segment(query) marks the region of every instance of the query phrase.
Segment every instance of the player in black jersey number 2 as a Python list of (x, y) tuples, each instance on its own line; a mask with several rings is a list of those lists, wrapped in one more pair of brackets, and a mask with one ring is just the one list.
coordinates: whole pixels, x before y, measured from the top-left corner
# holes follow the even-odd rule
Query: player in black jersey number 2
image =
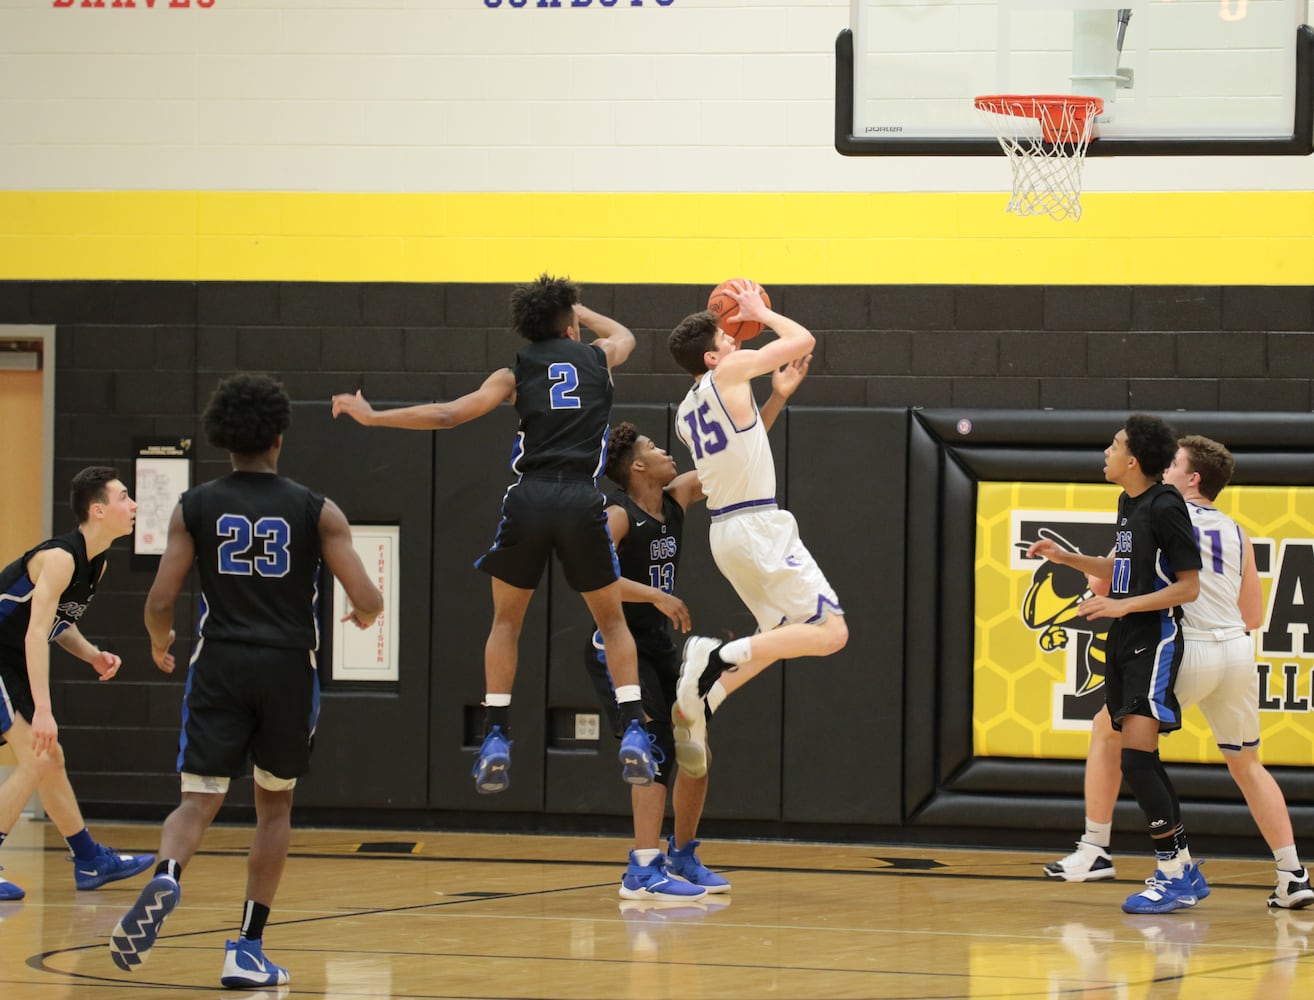
[[(519, 639), (527, 607), (552, 553), (556, 553), (568, 584), (582, 595), (606, 643), (625, 729), (620, 751), (623, 779), (633, 785), (651, 785), (654, 772), (643, 716), (635, 646), (623, 616), (617, 559), (606, 528), (605, 499), (595, 483), (604, 466), (613, 391), (611, 370), (628, 359), (636, 340), (625, 326), (580, 304), (574, 283), (543, 274), (534, 282), (514, 287), (510, 298), (513, 328), (530, 343), (517, 353), (514, 367), (494, 371), (477, 390), (451, 401), (377, 411), (358, 393), (333, 396), (333, 416), (345, 414), (363, 425), (428, 430), (452, 428), (482, 416), (505, 402), (513, 402), (520, 419), (510, 467), (517, 478), (506, 490), (495, 540), (476, 565), (492, 577), (493, 621), (485, 648), (486, 732), (473, 772), (478, 793), (502, 793), (510, 784), (509, 716)], [(587, 327), (597, 338), (591, 343), (581, 343), (581, 327)]]

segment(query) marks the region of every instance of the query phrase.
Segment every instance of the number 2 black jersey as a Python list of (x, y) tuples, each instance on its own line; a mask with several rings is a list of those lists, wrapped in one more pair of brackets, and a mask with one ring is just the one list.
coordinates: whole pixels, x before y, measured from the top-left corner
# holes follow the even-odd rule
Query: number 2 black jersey
[(321, 561), (319, 523), (324, 497), (291, 480), (273, 473), (237, 472), (184, 492), (181, 499), (184, 522), (193, 539), (202, 595), (198, 632), (205, 638), (285, 648), (314, 650), (318, 645), (317, 600)]
[[(1165, 588), (1175, 581), (1177, 571), (1199, 570), (1201, 566), (1200, 554), (1186, 505), (1178, 491), (1170, 485), (1155, 484), (1136, 498), (1120, 495), (1113, 553), (1114, 561), (1110, 595), (1115, 598), (1146, 595)], [(1166, 611), (1151, 611), (1127, 617), (1157, 617), (1170, 613)], [(1171, 609), (1176, 617), (1180, 617), (1180, 609)]]
[(528, 344), (518, 352), (514, 369), (516, 384), (515, 406), (520, 417), (520, 425), (512, 459), (512, 468), (518, 475), (553, 474), (596, 480), (604, 465), (613, 391), (606, 355), (599, 347), (563, 337)]
[[(623, 576), (669, 593), (673, 592), (678, 565), (684, 513), (679, 503), (668, 494), (662, 493), (662, 522), (655, 518), (624, 493), (609, 495), (608, 503), (622, 506), (629, 516), (629, 530), (616, 550)], [(653, 604), (633, 602), (624, 604), (625, 617), (632, 632), (665, 630), (668, 619)]]
[(87, 558), (85, 540), (80, 530), (75, 529), (65, 534), (49, 539), (36, 546), (0, 571), (0, 646), (20, 657), (25, 656), (25, 637), (30, 622), (31, 600), (35, 587), (27, 572), (28, 561), (41, 550), (61, 547), (73, 556), (75, 564), (72, 580), (60, 596), (52, 629), (47, 638), (50, 642), (81, 618), (93, 597), (107, 558), (107, 551), (91, 559)]

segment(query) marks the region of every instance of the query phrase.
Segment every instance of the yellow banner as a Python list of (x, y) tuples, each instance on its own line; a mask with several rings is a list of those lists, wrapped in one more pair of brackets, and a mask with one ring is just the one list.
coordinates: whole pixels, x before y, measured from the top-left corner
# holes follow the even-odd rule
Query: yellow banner
[[(1086, 589), (1085, 576), (1071, 568), (1024, 557), (1027, 545), (1043, 536), (1086, 554), (1103, 555), (1111, 550), (1118, 488), (1107, 484), (981, 483), (978, 487), (975, 575), (974, 746), (976, 755), (1036, 758), (1085, 758), (1091, 719), (1104, 703), (1104, 644), (1108, 621), (1088, 622), (1074, 612)], [(1314, 671), (1314, 489), (1297, 487), (1236, 487), (1225, 489), (1216, 505), (1239, 523), (1254, 541), (1266, 608), (1265, 625), (1256, 635), (1256, 692), (1261, 714), (1261, 753), (1265, 763), (1307, 766), (1314, 762), (1314, 715), (1311, 708), (1311, 675)], [(1202, 715), (1194, 706), (1185, 713), (1182, 729), (1161, 741), (1163, 759), (1182, 762), (1221, 762), (1223, 758)]]

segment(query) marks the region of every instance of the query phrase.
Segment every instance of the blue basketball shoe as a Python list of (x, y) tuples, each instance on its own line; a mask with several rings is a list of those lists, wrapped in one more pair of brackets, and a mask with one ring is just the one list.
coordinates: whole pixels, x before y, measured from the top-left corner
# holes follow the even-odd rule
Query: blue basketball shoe
[(630, 851), (628, 866), (618, 893), (622, 898), (636, 900), (660, 899), (678, 901), (691, 901), (705, 896), (707, 890), (699, 886), (671, 877), (666, 870), (666, 858), (660, 854), (646, 865), (638, 863), (634, 851)]
[(653, 784), (655, 769), (651, 743), (647, 731), (639, 721), (632, 720), (622, 737), (618, 756), (622, 766), (622, 779), (631, 785), (646, 786)]
[(156, 875), (145, 887), (132, 907), (118, 923), (111, 934), (109, 946), (113, 962), (123, 971), (132, 971), (146, 960), (166, 919), (179, 902), (180, 889), (176, 880), (167, 875)]
[(724, 877), (712, 871), (702, 864), (696, 853), (700, 841), (692, 839), (680, 849), (676, 850), (674, 836), (667, 838), (669, 847), (667, 868), (673, 874), (693, 885), (702, 887), (709, 893), (725, 893), (731, 891), (731, 883)]
[(26, 894), (22, 888), (6, 879), (0, 878), (0, 901), (14, 901), (23, 899)]
[(1124, 911), (1130, 913), (1166, 913), (1196, 905), (1198, 899), (1189, 873), (1185, 871), (1177, 877), (1169, 879), (1157, 868), (1152, 877), (1146, 879), (1146, 889), (1127, 898), (1121, 906)]
[(79, 890), (94, 890), (108, 883), (132, 877), (151, 867), (155, 862), (155, 854), (138, 855), (120, 854), (103, 845), (97, 845), (97, 855), (89, 861), (75, 857), (69, 857), (74, 865), (75, 887)]
[(505, 791), (510, 785), (509, 773), (511, 741), (507, 740), (503, 734), (500, 726), (494, 725), (485, 738), (472, 772), (477, 790), (480, 794), (493, 794)]
[(1203, 859), (1186, 864), (1184, 872), (1191, 884), (1198, 902), (1210, 895), (1211, 891), (1200, 869), (1204, 863)]
[(226, 952), (221, 981), (222, 986), (229, 988), (258, 988), (286, 985), (291, 979), (288, 970), (275, 964), (266, 958), (262, 950), (262, 940), (251, 940), (243, 938), (236, 942), (226, 941)]

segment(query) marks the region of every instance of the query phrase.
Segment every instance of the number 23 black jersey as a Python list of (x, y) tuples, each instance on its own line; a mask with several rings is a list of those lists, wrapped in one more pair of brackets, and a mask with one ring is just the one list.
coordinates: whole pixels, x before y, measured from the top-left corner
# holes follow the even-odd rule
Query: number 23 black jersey
[(184, 522), (193, 539), (202, 595), (198, 631), (204, 638), (297, 649), (314, 649), (318, 646), (317, 601), (321, 562), (319, 523), (324, 497), (291, 480), (273, 473), (236, 472), (183, 493), (181, 501)]

